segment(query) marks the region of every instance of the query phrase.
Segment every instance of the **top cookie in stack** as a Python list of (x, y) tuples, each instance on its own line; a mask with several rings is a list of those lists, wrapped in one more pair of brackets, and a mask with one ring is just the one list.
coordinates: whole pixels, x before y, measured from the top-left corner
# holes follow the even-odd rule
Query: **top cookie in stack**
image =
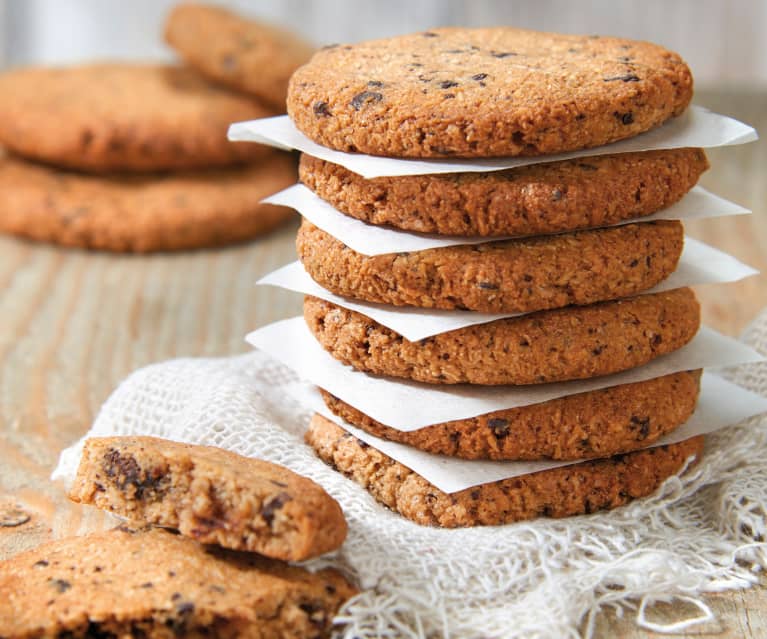
[(683, 112), (692, 98), (692, 75), (681, 57), (657, 45), (622, 39), (551, 34), (508, 28), (474, 29), (448, 28), (349, 46), (326, 47), (295, 73), (289, 86), (288, 113), (297, 127), (315, 142), (337, 150), (397, 157), (439, 158), (450, 157), (487, 157), (552, 154), (604, 145), (642, 133)]

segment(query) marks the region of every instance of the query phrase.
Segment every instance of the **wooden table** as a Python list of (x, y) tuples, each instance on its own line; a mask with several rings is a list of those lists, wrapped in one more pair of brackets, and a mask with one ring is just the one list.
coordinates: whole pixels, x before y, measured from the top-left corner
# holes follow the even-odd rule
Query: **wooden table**
[[(0, 559), (52, 537), (83, 533), (109, 524), (104, 515), (68, 503), (60, 488), (47, 480), (59, 451), (84, 433), (100, 406), (117, 383), (137, 367), (177, 356), (221, 356), (248, 351), (242, 336), (255, 327), (299, 312), (300, 296), (269, 288), (254, 288), (257, 277), (294, 258), (293, 239), (297, 225), (290, 225), (265, 239), (229, 249), (143, 257), (85, 253), (0, 238), (0, 496)], [(699, 221), (688, 225), (689, 234), (729, 251), (762, 270), (767, 270), (767, 143), (760, 143), (709, 152), (712, 167), (701, 184), (756, 211), (753, 216)], [(706, 323), (727, 333), (736, 335), (767, 302), (767, 276), (761, 275), (736, 284), (702, 287), (699, 291)], [(689, 636), (767, 637), (767, 591), (759, 588), (709, 597), (719, 620)], [(709, 92), (698, 94), (696, 102), (747, 121), (767, 133), (767, 94)], [(599, 636), (652, 637), (636, 630), (631, 622), (604, 615), (599, 624)], [(13, 527), (2, 524), (25, 521)]]

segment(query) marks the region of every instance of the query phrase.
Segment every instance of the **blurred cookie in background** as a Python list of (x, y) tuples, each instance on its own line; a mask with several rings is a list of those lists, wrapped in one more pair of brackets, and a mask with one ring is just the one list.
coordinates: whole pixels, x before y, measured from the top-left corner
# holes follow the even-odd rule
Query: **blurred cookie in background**
[(245, 18), (222, 8), (191, 3), (178, 5), (170, 14), (166, 24), (165, 39), (179, 54), (187, 64), (211, 80), (256, 97), (284, 112), (289, 78), (297, 68), (309, 60), (314, 51), (313, 47), (292, 33), (261, 22)]
[(276, 190), (289, 186), (295, 179), (295, 161), (290, 155), (264, 150), (269, 155), (264, 162), (240, 167), (174, 173), (89, 175), (32, 163), (17, 157), (0, 158), (0, 232), (73, 247), (123, 252), (142, 252), (189, 249), (228, 244), (248, 240), (267, 232), (294, 215), (292, 209), (261, 203), (262, 199)]
[(227, 128), (232, 121), (269, 116), (273, 112), (255, 101), (212, 85), (190, 69), (169, 65), (100, 63), (88, 65), (57, 68), (22, 68), (0, 75), (0, 144), (25, 157), (62, 167), (94, 172), (187, 169), (231, 165), (258, 159), (268, 154), (264, 146), (232, 143), (226, 140)]

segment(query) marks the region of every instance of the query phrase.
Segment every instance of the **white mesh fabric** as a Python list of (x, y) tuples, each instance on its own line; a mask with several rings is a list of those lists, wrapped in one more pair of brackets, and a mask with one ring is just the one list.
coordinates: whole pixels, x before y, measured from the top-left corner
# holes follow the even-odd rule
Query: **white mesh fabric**
[[(767, 565), (767, 547), (763, 544), (767, 495), (767, 418), (756, 419), (708, 437), (705, 459), (694, 469), (666, 482), (658, 494), (613, 511), (562, 520), (542, 520), (500, 527), (446, 530), (418, 526), (377, 504), (363, 489), (323, 464), (301, 440), (309, 415), (275, 387), (294, 378), (293, 373), (257, 352), (234, 358), (173, 360), (138, 370), (125, 380), (105, 403), (88, 435), (150, 434), (175, 440), (213, 445), (280, 463), (320, 483), (341, 503), (351, 527), (343, 549), (322, 562), (339, 566), (357, 579), (365, 591), (342, 609), (338, 637), (572, 637), (591, 634), (593, 617), (606, 606), (638, 612), (636, 622), (650, 629), (663, 630), (645, 617), (645, 608), (658, 600), (676, 597), (697, 602), (701, 593), (744, 587), (757, 581), (756, 570)], [(728, 378), (754, 391), (767, 394), (767, 365), (756, 365), (732, 371)], [(744, 341), (767, 354), (767, 313), (763, 313), (745, 333)], [(79, 444), (63, 451), (53, 478), (72, 478), (79, 458)], [(678, 619), (673, 629), (688, 627), (711, 616), (704, 604), (692, 618)]]

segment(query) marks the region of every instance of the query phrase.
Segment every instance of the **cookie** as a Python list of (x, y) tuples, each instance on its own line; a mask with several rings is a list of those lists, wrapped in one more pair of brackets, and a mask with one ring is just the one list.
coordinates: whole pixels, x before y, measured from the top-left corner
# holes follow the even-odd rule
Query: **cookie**
[(223, 8), (188, 3), (176, 6), (168, 17), (165, 29), (165, 41), (179, 53), (186, 63), (211, 80), (252, 95), (284, 112), (288, 81), (293, 72), (310, 58), (315, 49), (292, 33), (257, 21), (241, 17)]
[(31, 163), (16, 157), (0, 157), (0, 232), (35, 240), (75, 247), (124, 252), (141, 252), (188, 249), (227, 244), (251, 239), (269, 231), (294, 215), (290, 209), (261, 203), (261, 199), (278, 189), (286, 187), (295, 180), (295, 164), (290, 156), (275, 153), (262, 163), (232, 168), (180, 173), (88, 175)]
[(339, 548), (346, 536), (347, 526), (341, 507), (319, 485), (281, 466), (261, 460), (244, 457), (219, 448), (178, 443), (153, 437), (98, 437), (86, 440), (76, 478), (68, 496), (75, 502), (93, 505), (133, 521), (173, 528), (201, 542), (215, 544), (231, 549), (256, 552), (272, 558), (294, 561), (309, 559)]
[(697, 437), (678, 443), (580, 463), (481, 485), (451, 494), (444, 493), (413, 471), (356, 438), (325, 418), (315, 414), (305, 437), (321, 459), (365, 488), (375, 499), (407, 518), (419, 524), (450, 528), (483, 525), (500, 525), (542, 516), (558, 518), (620, 507), (634, 499), (650, 495), (668, 478), (679, 472), (689, 457), (701, 458), (703, 448), (703, 437)]
[(557, 382), (608, 375), (643, 365), (655, 358), (680, 348), (693, 338), (700, 326), (700, 306), (691, 289), (683, 288), (615, 301), (543, 311), (466, 327), (442, 333), (413, 342), (362, 314), (318, 298), (307, 296), (304, 303), (304, 316), (308, 327), (319, 342), (333, 357), (361, 371), (434, 384), (518, 385)]
[(386, 156), (432, 158), (459, 157), (536, 156), (599, 146), (640, 134), (683, 112), (691, 100), (693, 83), (689, 68), (678, 55), (651, 43), (608, 37), (565, 35), (530, 31), (506, 27), (476, 29), (446, 28), (352, 45), (328, 47), (318, 52), (290, 78), (287, 102), (289, 116), (300, 130), (317, 143), (337, 150)]
[(650, 380), (567, 396), (539, 404), (497, 411), (476, 417), (437, 424), (407, 433), (381, 424), (328, 392), (321, 389), (325, 403), (332, 412), (349, 423), (378, 437), (410, 446), (426, 452), (474, 460), (579, 460), (612, 456), (649, 446), (688, 420), (694, 411), (698, 396), (701, 370), (677, 373)]
[(230, 122), (272, 115), (272, 111), (250, 99), (213, 86), (189, 69), (174, 66), (110, 63), (58, 68), (24, 68), (0, 74), (0, 144), (23, 156), (62, 167), (95, 172), (185, 169), (232, 165), (265, 156), (268, 151), (262, 146), (250, 143), (230, 143), (226, 137)]
[(266, 637), (303, 638), (328, 636), (332, 620), (341, 604), (356, 593), (353, 587), (338, 573), (330, 568), (314, 573), (247, 553), (237, 553), (203, 545), (161, 529), (137, 530), (121, 527), (111, 531), (53, 541), (0, 563), (0, 626), (4, 639), (26, 639), (34, 637), (143, 637), (200, 639), (204, 637)]
[(358, 253), (304, 219), (297, 235), (297, 251), (304, 268), (318, 284), (335, 294), (377, 303), (443, 309), (461, 309), (493, 313), (524, 313), (576, 304), (581, 305), (635, 295), (658, 284), (675, 270), (683, 247), (683, 227), (679, 221), (650, 222), (549, 236), (446, 247), (415, 252), (366, 256)]
[(407, 231), (462, 236), (530, 236), (606, 226), (652, 214), (675, 203), (691, 189), (709, 165), (702, 149), (673, 149), (590, 157), (585, 159), (534, 165), (498, 172), (442, 174), (365, 179), (344, 167), (303, 154), (298, 171), (302, 182), (341, 212), (371, 224), (387, 225)]

